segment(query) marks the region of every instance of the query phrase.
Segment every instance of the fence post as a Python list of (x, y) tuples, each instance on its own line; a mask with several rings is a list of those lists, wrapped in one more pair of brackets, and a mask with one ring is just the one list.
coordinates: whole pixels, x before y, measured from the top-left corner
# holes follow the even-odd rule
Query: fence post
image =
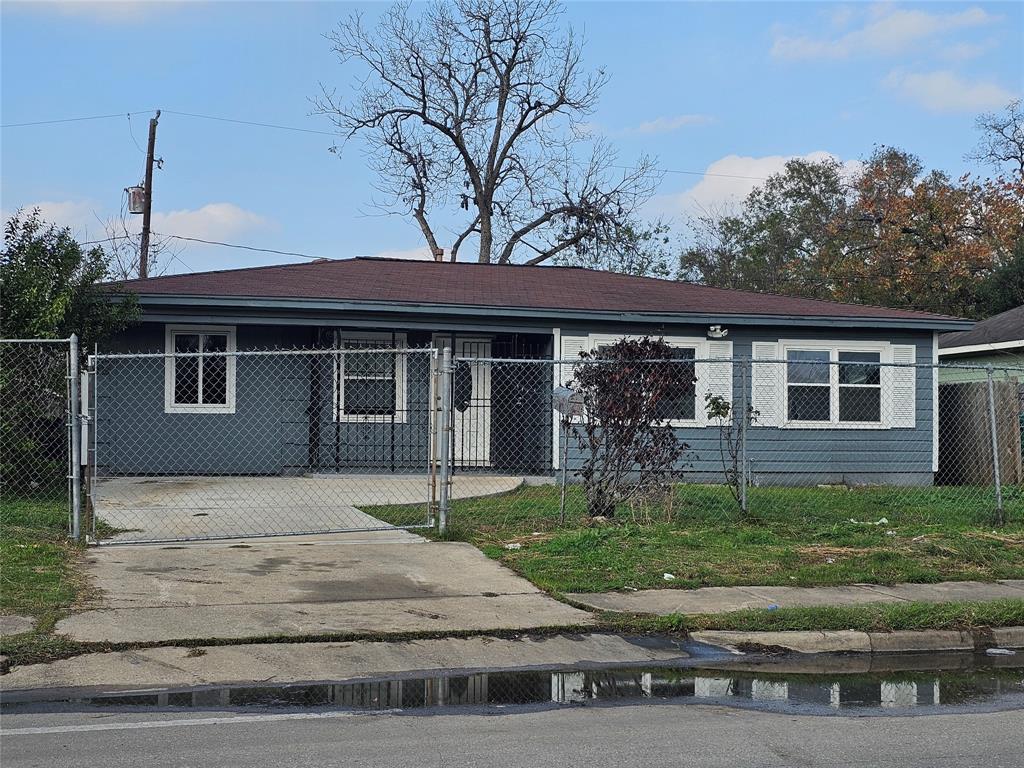
[(748, 359), (740, 359), (741, 382), (740, 391), (740, 418), (739, 433), (740, 499), (741, 513), (745, 516), (748, 512), (748, 500), (747, 496), (748, 478), (746, 443), (746, 437), (749, 413), (747, 386), (748, 376), (746, 367), (750, 364)]
[(442, 359), (440, 389), (441, 402), (440, 439), (438, 444), (440, 469), (440, 496), (438, 516), (438, 531), (442, 534), (446, 532), (450, 502), (451, 465), (450, 456), (451, 426), (451, 385), (453, 368), (452, 361), (452, 350), (450, 346), (444, 346), (442, 353)]
[(1003, 505), (997, 424), (995, 406), (993, 374), (993, 368), (990, 363), (986, 367), (987, 381), (988, 409), (992, 456), (992, 465), (994, 476), (994, 483), (996, 499), (996, 521), (1001, 525), (1005, 523)]
[(80, 376), (79, 369), (79, 347), (77, 334), (71, 334), (69, 341), (69, 404), (71, 467), (71, 535), (73, 540), (79, 541), (81, 537), (81, 455), (79, 393)]

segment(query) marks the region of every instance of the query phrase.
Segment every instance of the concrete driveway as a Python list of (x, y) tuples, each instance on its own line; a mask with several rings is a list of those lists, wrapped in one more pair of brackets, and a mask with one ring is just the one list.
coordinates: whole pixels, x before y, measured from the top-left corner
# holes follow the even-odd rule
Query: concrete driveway
[[(371, 474), (363, 475), (320, 475), (296, 477), (189, 476), (169, 477), (135, 477), (100, 479), (94, 492), (97, 518), (122, 531), (107, 542), (158, 541), (277, 535), (347, 530), (376, 530), (390, 528), (392, 523), (411, 526), (427, 524), (431, 493), (430, 478), (426, 475)], [(515, 490), (524, 480), (517, 476), (461, 474), (453, 476), (452, 498), (493, 495)], [(365, 513), (359, 508), (380, 505), (408, 506), (400, 512), (400, 519), (385, 522)]]
[(165, 545), (129, 545), (93, 548), (85, 554), (88, 577), (101, 592), (98, 604), (60, 621), (55, 630), (82, 642), (144, 642), (215, 638), (247, 638), (344, 633), (378, 633), (516, 629), (590, 624), (592, 615), (556, 601), (467, 543), (427, 542), (405, 531)]

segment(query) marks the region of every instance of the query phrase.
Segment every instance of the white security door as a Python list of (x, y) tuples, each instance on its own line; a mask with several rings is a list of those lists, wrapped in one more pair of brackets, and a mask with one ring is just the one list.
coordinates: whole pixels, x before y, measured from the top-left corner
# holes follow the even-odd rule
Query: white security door
[[(490, 467), (491, 391), (491, 364), (487, 361), (492, 355), (491, 340), (484, 338), (455, 336), (454, 360), (481, 360), (481, 362), (456, 362), (452, 380), (453, 410), (453, 466), (458, 467)], [(442, 349), (451, 345), (451, 338), (438, 335), (435, 339), (435, 346)]]

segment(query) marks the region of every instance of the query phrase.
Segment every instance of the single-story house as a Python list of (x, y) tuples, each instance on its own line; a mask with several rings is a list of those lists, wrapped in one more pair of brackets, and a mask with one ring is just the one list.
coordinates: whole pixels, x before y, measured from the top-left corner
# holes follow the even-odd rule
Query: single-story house
[(939, 362), (967, 366), (963, 368), (943, 368), (940, 373), (940, 383), (987, 381), (987, 374), (984, 368), (990, 365), (995, 369), (1000, 369), (1001, 378), (1005, 378), (1004, 373), (1018, 380), (1022, 377), (1012, 370), (1006, 373), (1005, 369), (1024, 369), (1024, 305), (996, 315), (978, 323), (972, 328), (965, 331), (945, 333), (939, 336)]
[[(937, 467), (936, 370), (940, 333), (969, 329), (970, 321), (936, 314), (748, 292), (577, 268), (357, 258), (156, 277), (119, 283), (118, 289), (137, 295), (142, 320), (100, 351), (108, 353), (160, 353), (156, 358), (101, 359), (96, 381), (102, 471), (110, 475), (195, 473), (266, 474), (422, 470), (430, 442), (431, 378), (427, 356), (379, 354), (357, 365), (298, 363), (299, 358), (202, 359), (202, 352), (284, 349), (420, 349), (450, 345), (456, 356), (481, 360), (456, 388), (454, 464), (456, 469), (552, 476), (560, 466), (560, 425), (550, 395), (570, 366), (523, 360), (567, 360), (623, 337), (662, 336), (684, 359), (724, 361), (695, 364), (696, 387), (670, 418), (690, 448), (686, 469), (696, 478), (722, 478), (720, 431), (703, 412), (706, 391), (734, 401), (744, 378), (733, 359), (790, 361), (753, 374), (749, 394), (759, 415), (748, 436), (748, 455), (755, 478), (774, 483), (870, 483), (931, 484)], [(176, 362), (174, 352), (194, 355)]]

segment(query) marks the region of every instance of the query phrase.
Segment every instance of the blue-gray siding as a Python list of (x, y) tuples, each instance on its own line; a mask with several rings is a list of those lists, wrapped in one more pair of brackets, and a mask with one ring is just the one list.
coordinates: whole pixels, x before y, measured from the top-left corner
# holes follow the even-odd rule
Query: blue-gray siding
[[(324, 357), (250, 357), (240, 356), (236, 368), (236, 408), (233, 414), (164, 414), (164, 374), (162, 358), (102, 361), (97, 378), (98, 405), (97, 458), (101, 472), (117, 474), (283, 474), (333, 470), (424, 471), (429, 455), (429, 372), (424, 362), (410, 360), (406, 370), (407, 412), (397, 423), (335, 423), (332, 414), (333, 374)], [(756, 483), (932, 482), (932, 372), (926, 368), (917, 369), (916, 426), (912, 429), (864, 430), (810, 430), (755, 427), (748, 432), (748, 452)], [(544, 393), (550, 392), (550, 378), (534, 377), (539, 391), (531, 407), (541, 411), (524, 435), (525, 423), (518, 413), (492, 409), (492, 460), (529, 474), (550, 471), (552, 431)], [(837, 328), (733, 327), (730, 332), (734, 357), (750, 357), (752, 342), (790, 338), (887, 341), (896, 344), (916, 344), (918, 364), (932, 361), (932, 333), (923, 331), (842, 330)], [(314, 327), (237, 323), (238, 350), (309, 347), (322, 338)], [(721, 480), (722, 463), (717, 427), (678, 430), (690, 448), (683, 474), (697, 480)], [(163, 352), (164, 324), (146, 323), (122, 334), (112, 352)], [(582, 326), (562, 325), (563, 336), (588, 332), (704, 336), (706, 326)], [(423, 330), (409, 333), (409, 345), (429, 344), (430, 332)], [(519, 461), (507, 448), (519, 443), (530, 458)], [(570, 445), (570, 469), (580, 464), (579, 450)], [(740, 371), (734, 366), (734, 396), (740, 389)], [(538, 325), (524, 330), (550, 334), (550, 326)]]

